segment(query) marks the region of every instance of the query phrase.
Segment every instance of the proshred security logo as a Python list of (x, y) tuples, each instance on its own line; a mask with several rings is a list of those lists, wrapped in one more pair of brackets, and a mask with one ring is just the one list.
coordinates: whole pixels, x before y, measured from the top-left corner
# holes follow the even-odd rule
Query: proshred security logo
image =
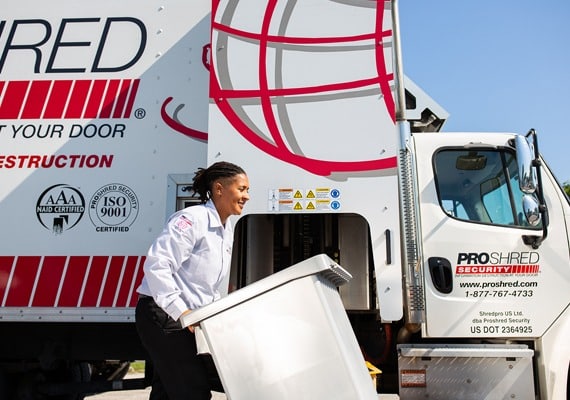
[(57, 184), (46, 189), (40, 196), (36, 205), (36, 215), (42, 226), (56, 234), (61, 234), (77, 225), (82, 218), (85, 212), (85, 201), (81, 192), (77, 189), (66, 184)]
[(540, 271), (540, 256), (538, 252), (483, 252), (479, 253), (458, 253), (457, 264), (455, 271), (458, 276), (463, 276), (479, 274), (486, 275), (505, 275), (510, 274), (514, 275), (525, 274), (538, 274)]

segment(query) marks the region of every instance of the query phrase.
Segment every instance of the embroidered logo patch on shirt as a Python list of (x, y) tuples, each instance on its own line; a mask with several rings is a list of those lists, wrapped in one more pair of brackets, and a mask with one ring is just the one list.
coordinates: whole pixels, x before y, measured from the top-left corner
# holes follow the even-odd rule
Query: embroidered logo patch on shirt
[(192, 227), (192, 223), (188, 218), (183, 215), (180, 215), (175, 222), (175, 228), (181, 232), (182, 232), (186, 231)]

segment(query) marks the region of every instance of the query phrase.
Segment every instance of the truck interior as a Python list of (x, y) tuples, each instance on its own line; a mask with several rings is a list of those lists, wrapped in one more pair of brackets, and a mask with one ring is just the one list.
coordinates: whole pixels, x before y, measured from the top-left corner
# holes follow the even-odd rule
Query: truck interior
[(434, 172), (440, 205), (447, 214), (458, 219), (481, 223), (497, 225), (517, 226), (527, 229), (541, 229), (540, 224), (536, 226), (531, 226), (524, 215), (522, 203), (523, 194), (519, 188), (519, 179), (516, 161), (514, 152), (507, 149), (491, 149), (487, 148), (459, 149), (448, 148), (441, 150), (434, 155), (433, 164)]

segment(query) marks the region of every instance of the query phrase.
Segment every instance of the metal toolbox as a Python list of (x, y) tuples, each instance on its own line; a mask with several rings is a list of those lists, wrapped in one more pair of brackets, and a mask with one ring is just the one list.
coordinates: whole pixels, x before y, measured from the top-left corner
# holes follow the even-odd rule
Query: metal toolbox
[(535, 399), (532, 364), (533, 351), (522, 345), (408, 345), (398, 345), (399, 392), (401, 400), (426, 399), (450, 400), (509, 399)]

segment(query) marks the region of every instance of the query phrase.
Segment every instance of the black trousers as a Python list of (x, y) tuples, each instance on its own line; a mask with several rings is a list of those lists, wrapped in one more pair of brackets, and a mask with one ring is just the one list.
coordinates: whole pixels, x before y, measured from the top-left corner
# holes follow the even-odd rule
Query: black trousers
[(211, 368), (204, 357), (197, 355), (195, 336), (188, 329), (184, 329), (156, 304), (152, 298), (144, 296), (139, 298), (136, 309), (136, 325), (139, 336), (151, 359), (154, 367), (154, 373), (151, 393), (148, 400), (202, 400), (211, 399), (211, 386), (209, 380), (209, 372)]

